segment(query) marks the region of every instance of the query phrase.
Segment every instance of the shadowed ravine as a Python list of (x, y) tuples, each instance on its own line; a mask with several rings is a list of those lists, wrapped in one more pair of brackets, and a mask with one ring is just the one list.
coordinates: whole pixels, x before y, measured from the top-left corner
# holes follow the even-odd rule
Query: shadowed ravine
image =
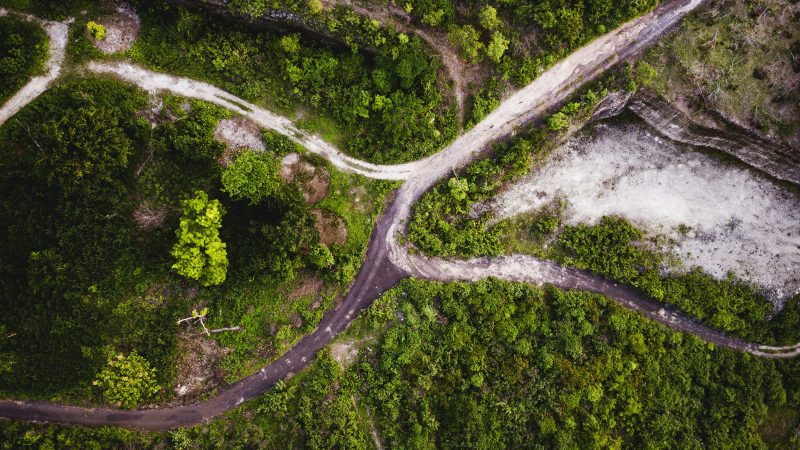
[[(626, 307), (679, 331), (691, 333), (719, 346), (769, 358), (786, 358), (800, 355), (800, 346), (774, 348), (751, 343), (726, 336), (650, 299), (635, 289), (619, 285), (579, 270), (562, 267), (555, 263), (519, 255), (501, 258), (452, 261), (409, 254), (405, 245), (398, 242), (396, 237), (403, 232), (413, 204), (441, 178), (483, 155), (491, 143), (514, 132), (520, 125), (540, 115), (610, 67), (652, 43), (684, 15), (699, 5), (700, 0), (668, 2), (654, 11), (626, 24), (579, 49), (506, 100), (484, 120), (436, 155), (400, 166), (382, 166), (364, 163), (342, 155), (316, 136), (302, 136), (318, 146), (311, 148), (329, 159), (338, 167), (378, 178), (407, 179), (378, 220), (369, 242), (366, 258), (351, 288), (339, 308), (327, 312), (316, 330), (302, 339), (279, 359), (252, 375), (226, 388), (210, 400), (184, 407), (128, 411), (109, 408), (81, 408), (46, 402), (0, 401), (0, 417), (93, 426), (108, 425), (159, 431), (201, 423), (261, 394), (277, 381), (301, 370), (312, 362), (317, 352), (348, 327), (361, 311), (400, 280), (409, 276), (442, 281), (473, 280), (489, 277), (539, 284), (550, 284), (563, 289), (577, 289), (604, 294)], [(125, 63), (107, 64), (89, 65), (90, 70), (115, 75), (151, 91), (174, 90), (160, 83), (187, 89), (178, 93), (191, 97), (216, 99), (218, 104), (248, 116), (254, 111), (262, 117), (258, 124), (276, 129), (290, 127), (278, 116), (261, 115), (262, 110), (207, 84), (151, 72)], [(270, 126), (264, 124), (270, 117), (279, 122)]]

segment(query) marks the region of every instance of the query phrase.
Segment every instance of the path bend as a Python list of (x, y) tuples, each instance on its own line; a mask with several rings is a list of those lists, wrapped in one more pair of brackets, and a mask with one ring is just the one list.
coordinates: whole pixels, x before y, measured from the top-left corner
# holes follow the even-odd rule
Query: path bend
[[(313, 361), (315, 354), (351, 324), (359, 312), (400, 280), (410, 275), (442, 281), (467, 280), (471, 281), (492, 276), (509, 280), (552, 284), (560, 288), (588, 290), (610, 296), (621, 304), (675, 329), (695, 334), (717, 345), (769, 358), (799, 356), (800, 345), (781, 347), (762, 346), (728, 337), (645, 297), (631, 288), (615, 284), (579, 270), (561, 267), (556, 263), (519, 255), (501, 258), (454, 261), (411, 255), (397, 238), (403, 232), (414, 202), (440, 179), (485, 153), (492, 141), (514, 133), (515, 128), (563, 100), (570, 94), (606, 69), (650, 44), (684, 15), (699, 5), (701, 0), (675, 0), (595, 40), (558, 63), (532, 83), (507, 99), (488, 117), (441, 152), (417, 162), (396, 166), (375, 166), (335, 153), (319, 138), (305, 137), (312, 145), (311, 149), (329, 158), (338, 167), (368, 176), (382, 176), (390, 172), (397, 179), (408, 178), (386, 210), (379, 218), (370, 239), (366, 257), (351, 288), (338, 308), (327, 312), (314, 332), (304, 337), (279, 359), (252, 375), (228, 387), (207, 401), (183, 407), (127, 411), (110, 408), (83, 408), (47, 402), (0, 401), (0, 416), (5, 418), (97, 426), (104, 425), (159, 431), (199, 424), (261, 394), (277, 381), (301, 370)], [(259, 123), (295, 138), (298, 130), (277, 116), (261, 113), (258, 108), (208, 84), (150, 72), (126, 63), (91, 63), (89, 69), (98, 73), (112, 73), (148, 89), (172, 91), (170, 85), (191, 86), (199, 97), (246, 115), (254, 114)]]
[(26, 21), (39, 24), (47, 34), (49, 42), (48, 57), (44, 65), (44, 73), (33, 77), (14, 95), (0, 107), (0, 124), (4, 123), (29, 103), (48, 89), (51, 84), (60, 74), (65, 58), (68, 35), (68, 29), (72, 19), (62, 22), (57, 22), (41, 19), (28, 14), (19, 13), (0, 8), (0, 16), (10, 15)]

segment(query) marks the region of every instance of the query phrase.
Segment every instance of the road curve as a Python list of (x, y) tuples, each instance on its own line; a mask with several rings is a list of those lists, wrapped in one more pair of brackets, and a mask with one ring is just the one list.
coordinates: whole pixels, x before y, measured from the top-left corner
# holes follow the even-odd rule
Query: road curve
[(0, 8), (0, 16), (11, 15), (26, 21), (38, 23), (45, 31), (49, 40), (49, 55), (44, 67), (44, 73), (32, 78), (13, 96), (0, 107), (0, 125), (4, 123), (26, 105), (47, 90), (51, 83), (59, 76), (65, 57), (65, 50), (68, 37), (68, 26), (72, 19), (64, 22), (54, 22), (37, 18), (31, 15), (14, 12)]
[[(398, 166), (375, 166), (355, 160), (338, 165), (345, 158), (331, 161), (344, 170), (358, 169), (379, 173), (387, 167), (397, 168), (408, 180), (399, 190), (384, 214), (380, 216), (370, 239), (365, 261), (340, 307), (326, 313), (316, 330), (302, 339), (278, 360), (252, 375), (230, 386), (208, 401), (176, 408), (127, 411), (109, 408), (82, 408), (46, 402), (0, 401), (0, 416), (5, 418), (97, 426), (108, 425), (159, 431), (194, 425), (210, 419), (262, 393), (277, 381), (306, 367), (320, 350), (351, 323), (362, 309), (404, 277), (411, 275), (443, 281), (472, 280), (493, 276), (510, 280), (552, 284), (563, 289), (578, 289), (601, 293), (613, 298), (621, 304), (676, 329), (695, 334), (720, 346), (768, 357), (791, 357), (800, 354), (800, 346), (774, 347), (760, 346), (728, 337), (649, 299), (632, 288), (617, 285), (582, 271), (562, 267), (555, 263), (520, 255), (490, 260), (486, 259), (455, 261), (428, 258), (410, 254), (395, 238), (403, 231), (413, 203), (430, 187), (454, 168), (461, 167), (484, 153), (491, 142), (512, 133), (516, 127), (560, 101), (607, 68), (651, 43), (685, 14), (699, 4), (700, 0), (670, 2), (583, 47), (543, 74), (530, 85), (513, 95), (483, 121), (437, 155), (416, 162)], [(260, 124), (294, 136), (298, 130), (288, 124), (264, 124), (263, 121), (281, 119), (273, 115), (261, 115), (257, 108), (209, 85), (193, 84), (201, 97), (246, 115), (255, 114)], [(152, 73), (124, 63), (103, 64), (97, 63), (88, 68), (99, 73), (113, 73), (145, 87)], [(152, 89), (172, 90), (166, 85), (174, 83), (198, 82), (157, 74), (161, 79)]]
[(99, 74), (112, 75), (152, 93), (161, 92), (168, 92), (185, 97), (207, 101), (249, 118), (260, 126), (275, 131), (288, 137), (311, 151), (327, 159), (339, 169), (372, 178), (394, 180), (401, 180), (409, 178), (417, 167), (417, 163), (390, 165), (379, 165), (366, 162), (346, 155), (318, 136), (296, 127), (288, 118), (278, 115), (205, 82), (156, 72), (131, 63), (122, 61), (112, 62), (95, 62), (87, 63), (86, 68), (91, 72)]

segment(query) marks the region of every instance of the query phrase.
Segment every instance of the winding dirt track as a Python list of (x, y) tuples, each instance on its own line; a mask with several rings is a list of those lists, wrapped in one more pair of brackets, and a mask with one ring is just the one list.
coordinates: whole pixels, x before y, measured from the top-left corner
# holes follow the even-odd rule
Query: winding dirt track
[(651, 43), (689, 11), (698, 6), (700, 0), (670, 2), (583, 47), (543, 74), (530, 85), (513, 95), (483, 121), (441, 152), (424, 160), (396, 166), (373, 165), (349, 158), (317, 137), (298, 130), (285, 119), (270, 113), (207, 84), (152, 72), (126, 63), (91, 63), (87, 68), (98, 73), (115, 74), (148, 90), (167, 90), (181, 95), (208, 100), (251, 118), (261, 125), (282, 132), (330, 160), (339, 168), (375, 178), (407, 179), (385, 212), (379, 218), (370, 240), (365, 261), (341, 306), (325, 315), (316, 330), (305, 337), (278, 360), (256, 373), (232, 385), (208, 401), (178, 408), (126, 411), (108, 408), (89, 409), (44, 402), (0, 401), (0, 417), (93, 426), (110, 425), (136, 429), (163, 430), (194, 425), (210, 419), (262, 393), (277, 381), (302, 369), (371, 302), (402, 279), (409, 276), (443, 281), (464, 280), (472, 281), (488, 277), (552, 285), (564, 289), (578, 289), (606, 295), (626, 307), (677, 330), (691, 333), (719, 346), (770, 358), (786, 358), (800, 355), (800, 345), (781, 347), (762, 346), (726, 336), (650, 299), (635, 289), (619, 285), (579, 270), (562, 267), (555, 263), (521, 255), (491, 259), (455, 261), (412, 255), (395, 239), (404, 228), (414, 202), (439, 179), (483, 154), (492, 141), (513, 133), (516, 127), (562, 100), (573, 91), (615, 63)]
[(13, 12), (0, 8), (0, 16), (11, 15), (26, 21), (38, 23), (45, 31), (49, 40), (49, 55), (45, 65), (43, 74), (32, 78), (13, 96), (0, 107), (0, 125), (6, 121), (34, 99), (46, 91), (50, 84), (59, 76), (65, 57), (65, 50), (68, 37), (68, 26), (70, 22), (54, 22), (40, 19), (30, 15)]

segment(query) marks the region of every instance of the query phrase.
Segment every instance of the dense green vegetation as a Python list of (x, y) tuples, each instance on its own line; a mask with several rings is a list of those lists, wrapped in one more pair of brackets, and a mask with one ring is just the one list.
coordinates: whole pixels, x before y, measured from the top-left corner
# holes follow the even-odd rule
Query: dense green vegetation
[(453, 45), (459, 50), (462, 57), (469, 62), (476, 63), (486, 58), (494, 67), (498, 75), (504, 79), (511, 78), (517, 86), (527, 84), (542, 71), (575, 48), (652, 8), (658, 2), (647, 0), (624, 0), (613, 2), (606, 0), (591, 0), (587, 2), (574, 2), (518, 0), (507, 0), (492, 2), (472, 2), (460, 0), (409, 0), (405, 9), (423, 24), (446, 30)]
[[(5, 249), (0, 256), (0, 324), (4, 330), (0, 350), (4, 359), (0, 390), (4, 395), (79, 399), (100, 398), (101, 390), (91, 384), (112, 355), (136, 352), (154, 369), (158, 387), (170, 386), (176, 373), (177, 321), (194, 308), (208, 307), (206, 322), (210, 327), (240, 326), (241, 331), (212, 335), (227, 351), (220, 370), (233, 381), (276, 355), (284, 346), (313, 329), (336, 295), (348, 285), (360, 264), (373, 223), (389, 183), (368, 183), (355, 176), (343, 175), (315, 158), (312, 165), (328, 175), (330, 193), (314, 206), (303, 198), (304, 180), (272, 180), (275, 189), (256, 199), (234, 199), (223, 187), (221, 162), (225, 145), (213, 139), (213, 130), (226, 112), (202, 102), (167, 97), (161, 110), (147, 112), (156, 128), (144, 119), (147, 101), (143, 93), (112, 80), (69, 81), (45, 93), (0, 130), (0, 244)], [(323, 246), (315, 207), (343, 220), (347, 240)], [(303, 151), (287, 139), (267, 132), (265, 141), (270, 147), (260, 158), (274, 160), (287, 151)], [(310, 278), (321, 282), (299, 296), (292, 293)], [(162, 388), (156, 399), (171, 397)]]
[[(597, 295), (537, 288), (489, 280), (471, 285), (461, 284), (439, 285), (411, 280), (391, 293), (367, 315), (375, 323), (394, 322), (377, 345), (357, 366), (365, 404), (374, 412), (385, 440), (392, 446), (458, 448), (590, 448), (599, 447), (650, 448), (704, 447), (724, 448), (762, 446), (759, 431), (769, 408), (798, 405), (797, 362), (775, 363), (712, 348), (695, 337), (672, 332)], [(391, 313), (395, 308), (403, 314), (398, 322)]]
[(762, 2), (743, 0), (716, 0), (699, 9), (684, 19), (676, 32), (667, 37), (645, 57), (657, 70), (655, 80), (655, 88), (669, 100), (685, 107), (705, 120), (716, 118), (717, 112), (738, 123), (786, 140), (795, 148), (800, 144), (800, 44), (800, 8), (797, 3), (785, 0)]
[[(458, 129), (454, 111), (446, 107), (439, 89), (439, 62), (429, 57), (420, 39), (380, 28), (368, 21), (365, 26), (355, 14), (343, 18), (333, 32), (346, 35), (368, 36), (373, 52), (358, 51), (358, 39), (349, 39), (351, 47), (327, 46), (299, 34), (281, 34), (270, 31), (248, 31), (241, 26), (195, 11), (160, 4), (141, 8), (142, 26), (140, 36), (130, 55), (156, 69), (207, 80), (246, 99), (265, 103), (284, 112), (307, 107), (333, 120), (339, 135), (327, 135), (351, 154), (377, 162), (397, 162), (417, 159), (433, 152), (453, 137)], [(323, 119), (306, 118), (306, 126), (327, 131)]]
[(716, 280), (696, 267), (684, 273), (678, 272), (663, 277), (660, 273), (662, 267), (666, 264), (665, 257), (646, 244), (644, 234), (621, 218), (605, 217), (598, 224), (592, 225), (565, 226), (555, 240), (555, 244), (545, 255), (568, 265), (577, 267), (637, 287), (656, 299), (673, 305), (717, 329), (739, 335), (758, 342), (778, 341), (790, 345), (800, 340), (800, 296), (787, 302), (785, 307), (776, 317), (769, 319), (772, 312), (772, 304), (759, 294), (755, 288), (732, 275), (724, 280)]
[(195, 428), (164, 433), (139, 433), (110, 428), (93, 429), (0, 422), (0, 439), (7, 448), (45, 448), (49, 445), (89, 448), (127, 447), (160, 448), (373, 448), (377, 438), (388, 448), (762, 448), (790, 449), (798, 445), (796, 409), (800, 406), (800, 365), (797, 360), (772, 361), (714, 348), (693, 336), (676, 333), (623, 308), (600, 296), (490, 280), (473, 284), (406, 281), (375, 303), (341, 341), (361, 341), (358, 361), (343, 370), (325, 350), (311, 367), (222, 418)]
[(20, 20), (14, 17), (0, 17), (0, 105), (4, 102), (27, 82), (29, 78), (41, 71), (48, 52), (48, 40), (45, 33), (38, 24)]
[[(584, 120), (592, 111), (599, 98), (607, 94), (603, 88), (599, 94), (589, 90), (575, 101), (568, 102), (538, 125), (505, 142), (496, 144), (492, 156), (469, 165), (461, 173), (439, 183), (423, 196), (416, 205), (408, 228), (408, 240), (425, 254), (456, 257), (496, 256), (504, 253), (521, 252), (559, 261), (641, 289), (654, 298), (674, 305), (712, 327), (759, 342), (796, 343), (800, 338), (800, 297), (790, 300), (784, 310), (775, 317), (771, 317), (772, 305), (752, 286), (733, 276), (725, 280), (716, 280), (697, 267), (663, 277), (660, 270), (673, 261), (669, 255), (658, 251), (658, 245), (646, 245), (643, 233), (621, 219), (607, 218), (595, 226), (559, 227), (559, 207), (551, 208), (526, 219), (511, 219), (490, 225), (491, 213), (472, 214), (473, 206), (494, 196), (500, 188), (528, 173), (534, 162), (543, 159), (571, 126)], [(624, 76), (607, 80), (602, 83), (634, 89), (652, 82), (652, 67), (641, 62), (624, 69)]]
[[(486, 60), (491, 65), (496, 76), (504, 80), (511, 79), (518, 87), (529, 83), (542, 71), (575, 48), (654, 7), (657, 2), (653, 0), (591, 0), (587, 2), (571, 2), (532, 0), (509, 0), (476, 2), (463, 0), (411, 0), (403, 2), (391, 2), (392, 6), (402, 7), (419, 24), (440, 30), (446, 34), (462, 59), (473, 64)], [(299, 22), (307, 26), (326, 26), (333, 31), (333, 24), (339, 25), (349, 10), (341, 6), (320, 10), (316, 1), (296, 0), (232, 0), (226, 4), (231, 11), (257, 17), (276, 10), (289, 11), (297, 16)], [(386, 2), (375, 0), (377, 7), (387, 7)]]
[(602, 87), (599, 92), (590, 89), (574, 101), (569, 102), (550, 117), (560, 117), (565, 122), (554, 126), (547, 120), (548, 126), (539, 125), (520, 133), (509, 141), (495, 144), (492, 156), (469, 165), (462, 174), (441, 182), (424, 195), (416, 205), (408, 230), (409, 240), (423, 252), (436, 255), (465, 257), (481, 255), (498, 255), (504, 250), (500, 238), (503, 232), (503, 227), (487, 227), (489, 215), (483, 215), (477, 219), (468, 215), (473, 204), (494, 196), (500, 187), (528, 173), (533, 162), (547, 155), (559, 138), (559, 134), (571, 123), (583, 121), (593, 110), (595, 105), (608, 91)]

